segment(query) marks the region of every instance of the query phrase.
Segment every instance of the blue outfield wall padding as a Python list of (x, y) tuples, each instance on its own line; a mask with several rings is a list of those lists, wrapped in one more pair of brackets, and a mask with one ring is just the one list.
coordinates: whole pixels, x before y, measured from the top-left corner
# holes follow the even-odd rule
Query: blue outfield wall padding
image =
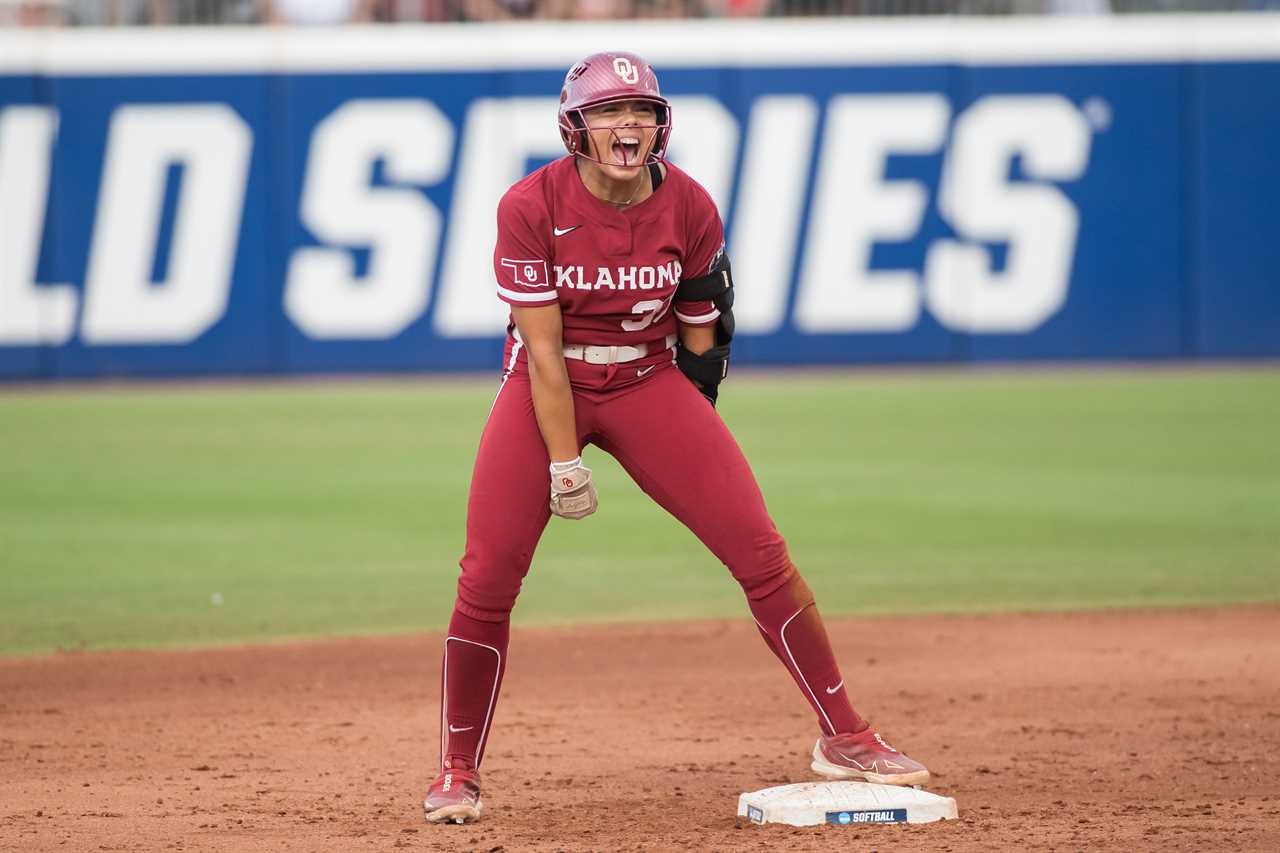
[(1199, 286), (1197, 335), (1198, 353), (1208, 356), (1241, 358), (1280, 355), (1280, 216), (1276, 215), (1280, 197), (1280, 64), (1214, 64), (1193, 67), (1198, 88), (1197, 111), (1189, 126), (1196, 135), (1196, 156), (1191, 165), (1197, 200), (1193, 274)]
[[(32, 379), (50, 376), (52, 372), (52, 349), (37, 342), (46, 334), (44, 318), (37, 307), (33, 316), (27, 305), (27, 293), (18, 293), (13, 277), (20, 274), (38, 281), (56, 282), (62, 279), (51, 278), (57, 260), (58, 234), (47, 209), (58, 194), (50, 187), (56, 176), (49, 175), (43, 199), (22, 199), (23, 204), (15, 204), (12, 196), (0, 195), (0, 228), (8, 229), (7, 215), (21, 216), (25, 219), (43, 217), (40, 222), (27, 222), (26, 234), (29, 240), (25, 246), (14, 246), (12, 238), (0, 243), (0, 254), (20, 249), (23, 257), (0, 255), (0, 330), (0, 379)], [(9, 118), (19, 115), (17, 109), (49, 106), (38, 90), (38, 78), (30, 75), (0, 76), (0, 109), (14, 109)], [(20, 144), (29, 149), (34, 141), (27, 127), (20, 128), (0, 112), (0, 162), (10, 169), (28, 172), (32, 161), (30, 157), (14, 158), (8, 148)], [(23, 151), (40, 158), (40, 151)], [(10, 175), (0, 173), (0, 180), (11, 179)], [(0, 194), (5, 193), (5, 187), (0, 185)]]
[[(930, 22), (690, 23), (678, 32), (639, 24), (611, 32), (654, 61), (675, 117), (670, 158), (707, 186), (722, 211), (738, 289), (736, 364), (838, 364), (1280, 356), (1280, 247), (1272, 211), (1280, 172), (1280, 45), (1261, 21), (1168, 17), (1153, 22), (1099, 21)], [(606, 34), (565, 25), (555, 50), (469, 28), (310, 33), (277, 40), (266, 31), (51, 33), (47, 55), (0, 32), (0, 214), (14, 217), (0, 260), (0, 379), (498, 369), (507, 309), (493, 294), (494, 207), (507, 185), (563, 153), (554, 117), (564, 69)]]
[[(212, 174), (207, 183), (199, 183), (188, 160), (174, 159), (191, 140), (175, 141), (176, 154), (159, 144), (150, 156), (158, 163), (129, 164), (157, 177), (156, 185), (166, 191), (172, 165), (185, 163), (176, 217), (163, 217), (166, 192), (151, 197), (142, 212), (155, 214), (143, 235), (147, 286), (161, 292), (161, 282), (150, 281), (157, 260), (166, 261), (170, 275), (178, 258), (175, 227), (178, 216), (200, 216), (187, 208), (208, 207), (226, 228), (231, 242), (216, 243), (212, 231), (193, 226), (188, 256), (193, 266), (213, 263), (217, 255), (232, 251), (227, 265), (232, 279), (215, 321), (193, 340), (140, 345), (131, 341), (97, 340), (82, 334), (57, 350), (58, 376), (145, 376), (265, 373), (270, 367), (270, 325), (279, 312), (278, 295), (266, 277), (268, 254), (268, 214), (272, 192), (270, 177), (278, 162), (270, 155), (271, 119), (267, 107), (268, 78), (261, 75), (73, 77), (55, 79), (55, 102), (61, 112), (64, 137), (78, 142), (58, 148), (58, 165), (67, 186), (76, 188), (78, 202), (62, 205), (60, 221), (67, 235), (66, 261), (82, 288), (88, 277), (92, 251), (103, 251), (111, 233), (103, 229), (106, 206), (98, 189), (104, 182), (104, 164), (125, 161), (130, 152), (108, 148), (138, 141), (125, 135), (121, 123), (131, 109), (160, 134), (172, 129), (166, 116), (147, 109), (172, 110), (173, 122), (192, 121), (191, 108), (215, 107), (214, 125), (248, 146), (231, 180)], [(224, 153), (220, 140), (205, 150), (212, 158)], [(143, 192), (136, 184), (123, 191)]]
[[(1179, 66), (1157, 64), (1136, 66), (1106, 65), (1066, 68), (970, 68), (967, 102), (1001, 94), (1032, 95), (1045, 92), (1057, 93), (1079, 109), (1088, 130), (1088, 164), (1080, 178), (1053, 183), (1078, 213), (1078, 230), (1066, 299), (1060, 310), (1029, 334), (973, 334), (970, 353), (972, 360), (1063, 359), (1156, 359), (1186, 355), (1180, 319), (1184, 299), (1179, 244), (1181, 237), (1180, 165), (1181, 161)], [(1011, 177), (1027, 177), (1014, 165)]]

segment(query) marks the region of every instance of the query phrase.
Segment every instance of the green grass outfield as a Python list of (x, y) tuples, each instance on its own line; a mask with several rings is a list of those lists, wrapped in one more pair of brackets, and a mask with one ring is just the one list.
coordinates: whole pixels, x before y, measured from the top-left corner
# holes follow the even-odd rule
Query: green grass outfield
[[(1280, 370), (1109, 370), (740, 374), (726, 385), (721, 410), (751, 459), (777, 522), (827, 614), (989, 611), (1280, 601)], [(42, 652), (61, 648), (215, 644), (309, 635), (399, 632), (442, 627), (449, 615), (463, 537), (465, 496), (477, 438), (496, 385), (489, 379), (182, 385), (0, 390), (0, 653)], [(601, 511), (582, 524), (552, 520), (516, 611), (517, 624), (746, 616), (737, 585), (690, 534), (650, 503), (603, 452), (589, 449), (601, 492)]]

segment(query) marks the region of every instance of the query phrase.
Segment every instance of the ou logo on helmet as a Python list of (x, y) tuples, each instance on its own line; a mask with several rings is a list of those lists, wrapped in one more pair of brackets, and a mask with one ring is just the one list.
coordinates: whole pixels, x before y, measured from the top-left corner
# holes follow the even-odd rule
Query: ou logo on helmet
[(631, 61), (625, 57), (616, 57), (613, 62), (613, 69), (623, 82), (629, 85), (634, 85), (638, 82), (639, 71)]

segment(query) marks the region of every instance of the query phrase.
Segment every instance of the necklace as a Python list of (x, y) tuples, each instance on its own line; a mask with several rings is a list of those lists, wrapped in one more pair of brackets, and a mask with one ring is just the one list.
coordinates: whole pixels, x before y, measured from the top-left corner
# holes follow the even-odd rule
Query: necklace
[(633, 203), (641, 188), (645, 183), (646, 173), (642, 171), (637, 182), (636, 187), (631, 196), (627, 201), (619, 203), (615, 202), (609, 202), (617, 207), (622, 208), (628, 207)]
[(579, 178), (589, 193), (601, 201), (618, 209), (628, 208), (635, 200), (641, 189), (645, 185), (648, 174), (648, 168), (643, 168), (630, 197), (624, 202), (615, 202), (603, 197), (601, 193), (592, 188), (593, 181), (588, 180), (584, 172), (583, 160), (576, 160), (574, 165)]

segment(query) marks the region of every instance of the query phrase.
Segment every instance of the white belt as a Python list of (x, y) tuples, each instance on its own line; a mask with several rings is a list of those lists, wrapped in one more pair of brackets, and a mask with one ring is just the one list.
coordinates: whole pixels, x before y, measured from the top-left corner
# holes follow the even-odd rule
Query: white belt
[[(644, 357), (658, 351), (656, 345), (642, 344), (638, 345), (608, 346), (573, 344), (564, 346), (563, 351), (564, 357), (584, 361), (588, 363), (605, 365), (630, 362)], [(666, 336), (663, 343), (663, 349), (668, 350), (674, 346), (678, 335), (672, 334)], [(524, 343), (517, 328), (513, 330), (513, 337), (522, 344)]]
[[(563, 351), (565, 357), (584, 361), (588, 363), (605, 365), (630, 362), (659, 351), (656, 345), (641, 344), (637, 345), (609, 346), (572, 344), (565, 345)], [(669, 349), (675, 344), (677, 335), (667, 335), (663, 343), (663, 349)]]

